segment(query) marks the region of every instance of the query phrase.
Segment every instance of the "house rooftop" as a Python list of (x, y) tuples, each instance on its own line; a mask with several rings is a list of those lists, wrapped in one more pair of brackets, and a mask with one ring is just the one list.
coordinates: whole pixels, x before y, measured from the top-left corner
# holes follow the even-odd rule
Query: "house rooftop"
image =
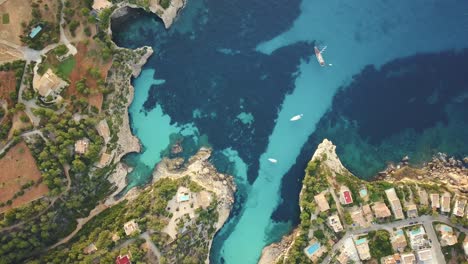
[(340, 189), (340, 202), (345, 205), (347, 205), (353, 203), (352, 195), (350, 189), (346, 186), (342, 185)]
[(456, 199), (454, 209), (453, 214), (460, 217), (463, 217), (465, 213), (466, 200), (462, 199)]
[(385, 190), (385, 192), (390, 203), (391, 207), (396, 219), (403, 219), (405, 218), (403, 212), (400, 200), (399, 199), (396, 194), (396, 192), (394, 188), (389, 189)]
[(441, 200), (441, 211), (446, 213), (450, 212), (450, 201), (451, 197), (450, 193), (446, 192), (442, 195)]
[(400, 254), (394, 254), (382, 258), (381, 261), (382, 264), (399, 264), (401, 262), (401, 258)]
[(372, 206), (373, 212), (374, 210), (375, 217), (379, 218), (383, 218), (390, 217), (391, 215), (391, 213), (389, 209), (384, 202), (377, 202)]
[(61, 79), (50, 69), (48, 69), (41, 77), (39, 74), (35, 74), (33, 80), (33, 87), (42, 97), (46, 97), (50, 95), (54, 92), (67, 85), (67, 83)]
[(431, 193), (430, 196), (431, 204), (433, 208), (440, 208), (440, 197), (438, 193)]
[(120, 256), (117, 256), (115, 263), (118, 264), (131, 264), (130, 257), (129, 255), (123, 255), (125, 256), (118, 255)]
[(87, 151), (89, 147), (89, 140), (85, 138), (80, 140), (79, 140), (75, 142), (75, 152), (78, 154), (85, 154)]
[(418, 259), (423, 262), (428, 261), (432, 259), (432, 256), (431, 249), (424, 249), (426, 250), (421, 250), (417, 252), (418, 256)]
[(134, 221), (136, 220), (132, 220), (124, 224), (124, 229), (125, 233), (127, 236), (132, 235), (132, 234), (137, 232), (140, 233), (140, 230), (138, 224)]
[(333, 228), (334, 232), (339, 232), (343, 231), (343, 227), (337, 214), (334, 214), (328, 218), (328, 224)]
[(418, 215), (417, 210), (417, 206), (413, 203), (408, 205), (407, 206), (407, 216), (410, 217), (417, 217)]
[(370, 251), (367, 240), (366, 238), (362, 238), (355, 241), (357, 252), (358, 250), (358, 254), (361, 260), (366, 260), (371, 258)]
[(407, 254), (402, 254), (401, 257), (401, 263), (404, 264), (412, 264), (416, 263), (416, 258), (414, 254), (412, 253), (405, 253)]

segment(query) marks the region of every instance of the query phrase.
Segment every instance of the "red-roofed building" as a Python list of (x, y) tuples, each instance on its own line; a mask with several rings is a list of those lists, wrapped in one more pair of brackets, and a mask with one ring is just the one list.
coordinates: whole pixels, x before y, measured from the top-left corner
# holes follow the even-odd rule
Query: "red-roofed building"
[(350, 189), (346, 186), (341, 186), (340, 191), (340, 202), (345, 205), (347, 205), (353, 203), (352, 195)]
[(118, 264), (131, 264), (130, 257), (127, 255), (121, 256), (119, 255), (116, 259), (115, 263)]

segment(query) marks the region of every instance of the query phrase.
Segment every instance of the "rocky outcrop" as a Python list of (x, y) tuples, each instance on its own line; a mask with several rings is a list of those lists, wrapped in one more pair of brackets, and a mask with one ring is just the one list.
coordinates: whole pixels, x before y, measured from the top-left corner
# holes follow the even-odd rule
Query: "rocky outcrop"
[[(215, 194), (218, 204), (217, 210), (218, 212), (218, 220), (216, 224), (216, 232), (220, 230), (226, 221), (227, 221), (234, 203), (234, 195), (236, 190), (236, 186), (232, 176), (219, 173), (213, 165), (208, 160), (211, 155), (211, 150), (206, 148), (201, 148), (195, 155), (191, 157), (187, 163), (181, 163), (182, 159), (178, 158), (172, 159), (165, 158), (158, 164), (153, 173), (153, 182), (166, 177), (175, 179), (187, 176), (203, 188)], [(211, 251), (212, 240), (209, 241), (209, 247)], [(205, 263), (209, 263), (209, 256), (205, 262)]]
[(179, 178), (189, 176), (191, 180), (195, 182), (205, 189), (215, 194), (217, 198), (219, 218), (216, 228), (219, 230), (228, 218), (234, 202), (234, 195), (236, 188), (233, 177), (232, 176), (219, 173), (213, 165), (208, 160), (211, 155), (211, 150), (206, 148), (201, 148), (195, 155), (190, 158), (188, 162), (184, 164), (180, 158), (172, 159), (163, 159), (156, 167), (153, 173), (153, 182), (166, 177), (173, 178)]
[(130, 3), (128, 1), (124, 1), (118, 4), (111, 17), (116, 18), (124, 16), (128, 14), (129, 8), (142, 8), (157, 15), (159, 17), (160, 17), (164, 24), (166, 29), (170, 27), (173, 23), (177, 17), (178, 13), (184, 8), (186, 4), (186, 0), (171, 0), (169, 6), (165, 9), (161, 7), (158, 0), (149, 0), (148, 5), (144, 6)]
[[(128, 93), (124, 93), (121, 95), (125, 96), (125, 105), (123, 111), (121, 115), (122, 123), (118, 131), (118, 142), (117, 140), (118, 147), (115, 154), (115, 160), (120, 161), (123, 156), (129, 153), (135, 152), (139, 152), (141, 148), (140, 145), (139, 140), (133, 135), (131, 131), (129, 119), (128, 108), (133, 100), (134, 96), (134, 88), (131, 84), (130, 76), (122, 79), (117, 71), (114, 75), (114, 85), (119, 86), (124, 86), (128, 87)], [(153, 54), (153, 49), (150, 47), (144, 47), (139, 49), (138, 49), (133, 52), (137, 59), (133, 61), (129, 61), (127, 66), (130, 68), (132, 77), (136, 77), (140, 74), (142, 66), (146, 63), (147, 59)], [(127, 90), (127, 89), (121, 88), (121, 90)]]
[(468, 175), (467, 162), (451, 157), (444, 153), (438, 153), (432, 157), (432, 160), (418, 167), (413, 166), (407, 162), (406, 164), (403, 159), (399, 164), (391, 164), (383, 171), (379, 175), (378, 179), (392, 182), (409, 180), (430, 183), (440, 183), (462, 196), (468, 194)]
[[(324, 139), (321, 144), (319, 144), (315, 152), (312, 157), (311, 161), (320, 160), (322, 168), (326, 168), (332, 175), (341, 174), (351, 174), (342, 164), (336, 153), (336, 146), (332, 142), (327, 139)], [(269, 245), (263, 249), (261, 257), (259, 263), (266, 264), (272, 263), (276, 263), (282, 258), (288, 255), (288, 253), (293, 244), (295, 238), (299, 233), (298, 229), (295, 229), (292, 233), (288, 235), (283, 237), (281, 241)], [(301, 191), (300, 195), (301, 197), (303, 192), (304, 186)]]
[(349, 173), (349, 172), (342, 164), (336, 153), (336, 147), (332, 142), (327, 139), (324, 139), (322, 143), (318, 145), (317, 149), (313, 155), (312, 160), (313, 161), (317, 159), (321, 159), (322, 160), (322, 164), (329, 168), (330, 169), (332, 173), (336, 174), (337, 173), (341, 174), (345, 173)]
[(258, 263), (259, 264), (267, 264), (276, 263), (280, 260), (279, 259), (287, 255), (287, 254), (293, 243), (294, 239), (297, 235), (298, 233), (298, 229), (295, 229), (292, 233), (288, 235), (283, 237), (281, 241), (269, 245), (262, 250), (262, 254)]

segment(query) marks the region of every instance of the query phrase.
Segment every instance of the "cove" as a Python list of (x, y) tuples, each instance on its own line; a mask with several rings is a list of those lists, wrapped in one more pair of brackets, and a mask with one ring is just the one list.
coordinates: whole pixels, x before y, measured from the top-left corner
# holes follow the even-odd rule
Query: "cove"
[[(198, 140), (201, 134), (218, 154), (226, 156), (235, 166), (233, 171), (241, 191), (238, 197), (235, 211), (227, 224), (216, 236), (210, 258), (213, 263), (256, 263), (264, 246), (278, 239), (290, 230), (297, 219), (297, 198), (303, 171), (315, 145), (314, 133), (332, 104), (336, 91), (352, 83), (354, 75), (360, 74), (369, 63), (378, 68), (392, 60), (409, 57), (418, 53), (430, 53), (465, 47), (468, 42), (459, 23), (465, 19), (460, 7), (466, 7), (465, 1), (434, 1), (429, 4), (421, 0), (408, 2), (362, 1), (343, 4), (342, 1), (269, 1), (193, 1), (189, 2), (172, 28), (166, 31), (155, 17), (141, 12), (125, 23), (113, 25), (114, 39), (118, 45), (133, 48), (145, 45), (153, 46), (155, 53), (134, 83), (136, 88), (135, 99), (130, 109), (131, 124), (134, 132), (142, 142), (145, 151), (129, 158), (135, 169), (128, 177), (129, 185), (134, 186), (144, 184), (155, 165), (161, 158), (161, 154), (170, 144), (170, 135), (185, 133)], [(319, 67), (312, 55), (314, 43), (328, 46), (324, 56), (331, 67)], [(301, 113), (305, 115), (297, 122), (289, 122), (290, 117)], [(268, 163), (268, 158), (278, 159), (276, 164)], [(359, 100), (358, 96), (352, 95), (349, 100)]]

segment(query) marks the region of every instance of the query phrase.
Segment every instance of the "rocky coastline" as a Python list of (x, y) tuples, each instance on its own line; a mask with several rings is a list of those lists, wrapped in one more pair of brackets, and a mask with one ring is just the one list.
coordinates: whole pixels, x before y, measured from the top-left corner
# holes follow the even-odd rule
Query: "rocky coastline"
[[(129, 53), (135, 60), (127, 60), (125, 68), (130, 70), (131, 74), (128, 74), (125, 70), (111, 69), (111, 77), (107, 80), (113, 88), (119, 91), (114, 97), (122, 96), (125, 98), (123, 110), (114, 104), (109, 107), (109, 115), (117, 115), (121, 120), (121, 124), (113, 128), (117, 133), (117, 148), (113, 150), (112, 155), (114, 158), (115, 169), (108, 178), (111, 183), (115, 185), (117, 189), (113, 193), (106, 202), (111, 204), (115, 202), (114, 196), (122, 191), (127, 186), (126, 176), (132, 170), (120, 160), (129, 153), (136, 153), (141, 151), (141, 146), (139, 140), (132, 134), (130, 124), (128, 109), (132, 102), (134, 97), (134, 88), (131, 83), (131, 78), (135, 78), (139, 76), (142, 68), (146, 63), (148, 59), (154, 52), (152, 48), (147, 46), (134, 50), (118, 47), (114, 42), (114, 48), (123, 53)], [(150, 6), (149, 10), (143, 7), (124, 1), (115, 5), (110, 20), (127, 15), (130, 8), (143, 8), (147, 11), (154, 13), (162, 19), (166, 28), (170, 27), (176, 18), (178, 13), (186, 4), (186, 0), (173, 0), (171, 6), (164, 11), (159, 5), (156, 1), (150, 1)], [(111, 26), (109, 22), (108, 34), (112, 36)], [(162, 9), (163, 11), (157, 11)]]
[[(391, 164), (374, 179), (375, 181), (380, 180), (394, 183), (398, 182), (401, 183), (408, 182), (430, 184), (439, 184), (454, 192), (455, 194), (466, 198), (468, 193), (468, 158), (466, 157), (462, 160), (460, 160), (442, 153), (439, 153), (433, 157), (431, 161), (426, 163), (420, 168), (411, 166), (409, 162), (409, 157), (405, 157), (397, 164)], [(284, 236), (280, 241), (270, 244), (263, 249), (259, 262), (260, 264), (277, 263), (281, 260), (286, 261), (289, 252), (293, 245), (295, 237), (299, 235), (299, 228), (295, 228), (290, 234)], [(336, 147), (331, 141), (324, 139), (322, 143), (318, 146), (311, 160), (320, 159), (322, 163), (326, 166), (331, 174), (352, 175), (342, 164), (336, 153)], [(304, 185), (299, 195), (302, 196), (304, 189)], [(303, 211), (302, 206), (299, 210)]]
[(149, 0), (147, 7), (135, 4), (129, 3), (127, 0), (117, 4), (115, 9), (111, 16), (111, 19), (116, 18), (122, 17), (128, 14), (130, 9), (136, 9), (141, 8), (149, 12), (153, 13), (159, 17), (160, 17), (163, 22), (166, 29), (167, 29), (173, 24), (177, 17), (180, 11), (185, 7), (187, 0), (171, 0), (170, 6), (165, 9), (161, 6), (157, 0)]
[[(350, 173), (342, 164), (339, 158), (336, 153), (336, 147), (329, 139), (324, 139), (321, 144), (319, 144), (311, 159), (311, 161), (319, 159), (329, 170), (333, 175), (340, 174), (346, 174)], [(260, 256), (259, 264), (277, 263), (281, 259), (287, 256), (289, 251), (293, 244), (294, 240), (299, 234), (298, 228), (296, 228), (289, 234), (284, 236), (279, 242), (273, 243), (265, 247), (262, 251), (261, 258)], [(304, 184), (299, 195), (301, 197), (304, 191)], [(304, 210), (300, 207), (301, 212)]]
[(170, 159), (166, 158), (161, 161), (156, 167), (153, 173), (153, 182), (163, 178), (168, 178), (177, 179), (187, 176), (206, 190), (210, 191), (216, 195), (218, 203), (218, 207), (219, 219), (216, 228), (218, 230), (220, 229), (228, 218), (234, 202), (234, 194), (236, 191), (236, 187), (233, 176), (220, 173), (217, 170), (208, 160), (211, 155), (211, 150), (207, 148), (202, 148), (186, 162), (181, 158)]
[(438, 153), (432, 157), (431, 161), (424, 163), (421, 168), (410, 164), (410, 159), (407, 155), (398, 164), (391, 164), (376, 177), (376, 180), (383, 180), (391, 182), (400, 181), (415, 181), (429, 183), (439, 183), (447, 186), (447, 187), (460, 195), (464, 196), (468, 195), (468, 156), (462, 159), (458, 159), (454, 157), (450, 157), (444, 153)]
[[(211, 155), (211, 149), (206, 148), (202, 148), (186, 162), (181, 158), (168, 159), (168, 158), (163, 159), (156, 167), (153, 173), (153, 182), (163, 178), (169, 178), (176, 179), (188, 176), (193, 181), (206, 190), (215, 194), (218, 204), (217, 208), (218, 214), (218, 220), (216, 224), (215, 234), (219, 231), (228, 219), (235, 200), (236, 185), (235, 185), (233, 176), (220, 173), (217, 170), (208, 160)], [(208, 259), (206, 259), (205, 263), (209, 263), (209, 257), (213, 240), (211, 238), (209, 245)]]

